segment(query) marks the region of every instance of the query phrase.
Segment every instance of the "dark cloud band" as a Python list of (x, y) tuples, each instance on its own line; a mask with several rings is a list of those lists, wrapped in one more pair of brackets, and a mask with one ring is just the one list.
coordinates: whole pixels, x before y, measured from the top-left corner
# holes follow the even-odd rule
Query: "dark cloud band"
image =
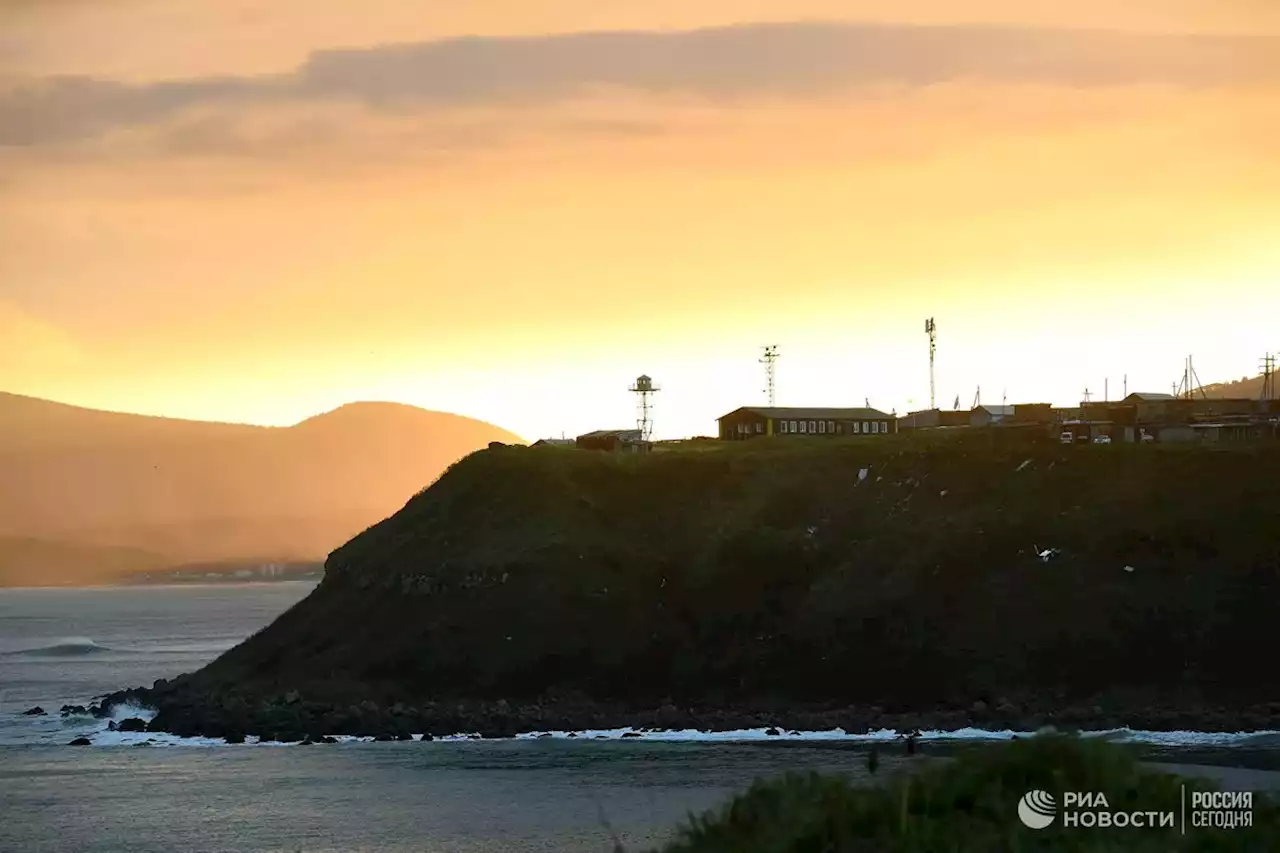
[(32, 81), (0, 93), (0, 145), (34, 145), (87, 137), (120, 127), (154, 122), (189, 109), (234, 105), (339, 100), (381, 108), (403, 109), (552, 101), (595, 90), (617, 88), (653, 93), (682, 93), (721, 101), (770, 95), (801, 99), (874, 82), (921, 86), (962, 79), (1084, 88), (1143, 84), (1200, 87), (1280, 84), (1280, 38), (1146, 35), (1102, 32), (1015, 28), (882, 26), (830, 23), (776, 23), (686, 31), (586, 33), (527, 38), (470, 38), (316, 53), (292, 74), (183, 80), (136, 86), (85, 78), (55, 78)]

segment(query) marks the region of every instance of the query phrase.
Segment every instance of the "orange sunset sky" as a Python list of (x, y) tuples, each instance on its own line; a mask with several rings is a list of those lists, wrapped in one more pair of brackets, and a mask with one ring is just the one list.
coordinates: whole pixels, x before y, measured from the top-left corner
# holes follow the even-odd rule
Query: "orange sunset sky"
[(382, 0), (0, 0), (0, 390), (115, 410), (282, 425), (353, 400), (392, 400), (483, 418), (530, 439), (635, 423), (628, 384), (643, 371), (660, 383), (655, 436), (712, 434), (717, 415), (764, 400), (760, 346), (777, 343), (779, 405), (871, 405), (899, 412), (928, 405), (927, 316), (938, 321), (938, 402), (985, 401), (1076, 403), (1084, 391), (1169, 390), (1189, 352), (1204, 383), (1255, 374), (1261, 355), (1280, 348), (1280, 3), (1269, 0), (895, 0), (647, 0), (487, 0), (417, 3)]

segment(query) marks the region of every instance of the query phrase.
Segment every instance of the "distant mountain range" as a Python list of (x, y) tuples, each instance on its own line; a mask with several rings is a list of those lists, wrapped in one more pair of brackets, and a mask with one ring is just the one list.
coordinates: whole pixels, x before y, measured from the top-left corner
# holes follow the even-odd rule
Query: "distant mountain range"
[(180, 420), (93, 410), (0, 392), (0, 585), (103, 583), (181, 563), (235, 561), (316, 561), (360, 531), (393, 513), (455, 461), (492, 441), (525, 443), (516, 435), (479, 420), (391, 403), (354, 403), (284, 428)]

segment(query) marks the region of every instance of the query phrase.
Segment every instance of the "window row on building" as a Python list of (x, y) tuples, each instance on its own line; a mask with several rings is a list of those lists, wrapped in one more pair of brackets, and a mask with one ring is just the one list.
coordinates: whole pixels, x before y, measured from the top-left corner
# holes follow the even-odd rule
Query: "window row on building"
[(778, 425), (778, 434), (841, 434), (845, 432), (844, 427), (848, 427), (849, 434), (881, 434), (889, 432), (889, 426), (887, 421), (855, 421), (842, 423), (832, 420), (779, 420)]

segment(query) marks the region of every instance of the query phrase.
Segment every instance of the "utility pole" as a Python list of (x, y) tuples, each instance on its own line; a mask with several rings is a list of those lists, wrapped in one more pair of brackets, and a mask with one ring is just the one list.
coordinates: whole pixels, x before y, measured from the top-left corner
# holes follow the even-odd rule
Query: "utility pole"
[(1207, 396), (1194, 369), (1192, 356), (1189, 355), (1186, 360), (1185, 385), (1186, 389), (1187, 399), (1190, 400), (1194, 398), (1194, 392), (1198, 387), (1202, 399), (1207, 399)]
[(1083, 390), (1083, 400), (1086, 405), (1090, 403), (1091, 397), (1091, 393), (1087, 387)]
[(766, 375), (766, 391), (769, 407), (775, 407), (775, 365), (779, 355), (777, 345), (764, 346), (764, 355), (759, 362), (765, 365)]
[(925, 329), (929, 339), (929, 359), (930, 381), (930, 410), (936, 409), (935, 390), (935, 363), (936, 341), (936, 325), (933, 318), (928, 318), (925, 325)]
[(1262, 358), (1261, 365), (1261, 370), (1263, 381), (1261, 395), (1261, 399), (1265, 401), (1274, 399), (1275, 393), (1274, 382), (1276, 359), (1273, 354), (1268, 353)]

